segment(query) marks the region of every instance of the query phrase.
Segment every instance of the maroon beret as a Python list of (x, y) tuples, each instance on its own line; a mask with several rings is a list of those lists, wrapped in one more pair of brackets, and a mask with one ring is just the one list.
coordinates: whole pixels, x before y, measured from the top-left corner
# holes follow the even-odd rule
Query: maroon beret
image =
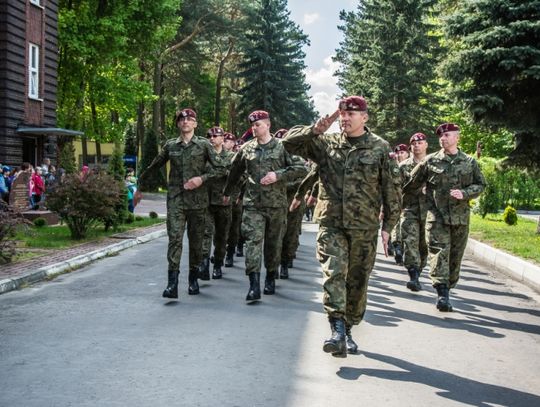
[(244, 142), (246, 142), (253, 138), (253, 133), (251, 128), (250, 126), (244, 133), (241, 138)]
[(339, 105), (339, 110), (352, 111), (367, 111), (367, 102), (363, 97), (359, 96), (350, 96), (340, 100)]
[(197, 114), (196, 113), (193, 109), (187, 108), (186, 109), (176, 112), (176, 122), (177, 122), (182, 118), (190, 117), (195, 119), (197, 118)]
[(207, 131), (207, 137), (216, 136), (223, 136), (225, 132), (224, 131), (221, 127), (216, 126), (211, 128)]
[(411, 144), (415, 141), (419, 141), (426, 140), (427, 138), (425, 134), (419, 132), (414, 134), (410, 137), (410, 144)]
[(227, 131), (224, 135), (224, 139), (225, 141), (229, 140), (230, 141), (235, 141), (236, 143), (236, 138), (232, 133), (228, 132)]
[(402, 151), (408, 152), (409, 147), (407, 145), (403, 144), (398, 144), (398, 145), (394, 147), (393, 151), (396, 153)]
[(447, 132), (460, 131), (459, 126), (453, 123), (444, 123), (437, 127), (436, 132), (436, 133), (439, 137), (443, 135), (442, 134)]
[(249, 123), (252, 124), (259, 120), (265, 119), (269, 119), (269, 117), (270, 117), (268, 112), (262, 110), (258, 110), (249, 114), (248, 119)]
[(286, 132), (287, 134), (288, 129), (282, 129), (284, 128), (280, 129), (274, 134), (275, 139), (276, 138), (281, 139), (285, 138)]

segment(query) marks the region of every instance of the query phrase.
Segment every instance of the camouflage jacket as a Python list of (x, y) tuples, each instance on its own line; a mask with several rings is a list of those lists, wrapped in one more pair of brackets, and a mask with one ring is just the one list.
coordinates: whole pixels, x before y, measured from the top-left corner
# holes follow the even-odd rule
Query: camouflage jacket
[(400, 212), (399, 192), (392, 178), (400, 173), (396, 163), (388, 157), (391, 150), (387, 142), (366, 129), (366, 134), (361, 137), (357, 144), (353, 145), (348, 141), (344, 133), (316, 135), (312, 132), (312, 126), (294, 126), (289, 132), (283, 143), (287, 151), (313, 161), (319, 165), (319, 192), (315, 215), (321, 226), (368, 230), (379, 229), (379, 215), (382, 203), (384, 216), (382, 229), (389, 233), (397, 222)]
[[(456, 157), (451, 158), (442, 150), (427, 156), (425, 160), (418, 164), (411, 173), (410, 179), (404, 187), (404, 193), (409, 194), (418, 194), (424, 185), (426, 186), (427, 214), (427, 222), (439, 222), (449, 225), (465, 225), (469, 224), (470, 212), (469, 200), (479, 196), (485, 187), (485, 181), (478, 164), (475, 159), (459, 151)], [(450, 189), (460, 189), (463, 193), (465, 199), (459, 200), (450, 196)]]
[(296, 191), (294, 198), (300, 200), (304, 199), (305, 195), (309, 193), (313, 196), (317, 197), (318, 188), (317, 184), (318, 184), (319, 175), (318, 166), (317, 164), (313, 164), (310, 169), (309, 173), (304, 177)]
[[(246, 173), (247, 178), (243, 198), (244, 207), (266, 208), (271, 207), (287, 207), (287, 183), (302, 177), (306, 172), (302, 163), (293, 160), (291, 156), (284, 148), (280, 140), (273, 138), (267, 143), (261, 147), (255, 138), (243, 145), (233, 159), (229, 175), (224, 190), (224, 195), (230, 196), (241, 181), (242, 174)], [(276, 173), (278, 181), (269, 185), (263, 185), (259, 182), (267, 173), (272, 171)]]
[[(218, 155), (223, 165), (228, 172), (222, 176), (214, 178), (208, 181), (207, 187), (209, 196), (210, 205), (225, 206), (229, 206), (232, 202), (225, 204), (223, 202), (223, 189), (225, 185), (232, 161), (232, 160), (236, 153), (223, 149)], [(235, 199), (238, 197), (239, 191), (235, 195)], [(211, 166), (209, 163), (207, 166)]]
[[(406, 218), (411, 218), (425, 221), (427, 213), (427, 204), (425, 191), (423, 187), (418, 193), (402, 193), (402, 216)], [(401, 173), (402, 185), (404, 185), (409, 181), (412, 171), (418, 163), (414, 161), (414, 157), (412, 156), (399, 164), (399, 168)]]
[[(170, 168), (168, 184), (168, 199), (181, 197), (182, 205), (182, 209), (200, 209), (208, 207), (209, 203), (207, 185), (207, 181), (222, 176), (226, 173), (226, 169), (222, 164), (213, 147), (208, 140), (195, 136), (188, 143), (184, 143), (181, 138), (167, 140), (160, 152), (145, 171), (141, 174), (139, 178), (144, 177), (148, 170), (156, 167), (158, 168), (162, 166), (168, 161), (170, 161)], [(200, 187), (193, 190), (185, 190), (183, 186), (186, 181), (199, 175), (203, 180), (203, 184)], [(209, 162), (210, 166), (206, 167)]]

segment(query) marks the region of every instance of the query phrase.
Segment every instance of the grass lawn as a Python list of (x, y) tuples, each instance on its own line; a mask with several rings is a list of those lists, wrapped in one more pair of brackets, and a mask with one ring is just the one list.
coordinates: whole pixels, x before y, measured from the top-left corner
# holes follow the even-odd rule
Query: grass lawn
[(68, 226), (62, 225), (48, 226), (40, 228), (32, 227), (29, 230), (18, 232), (15, 238), (18, 242), (18, 247), (35, 248), (41, 248), (60, 249), (76, 245), (87, 242), (101, 239), (117, 233), (125, 232), (131, 229), (150, 226), (164, 222), (164, 219), (153, 219), (146, 217), (141, 220), (128, 224), (121, 225), (118, 230), (110, 230), (105, 232), (102, 223), (96, 227), (91, 229), (88, 234), (87, 238), (80, 240), (72, 240)]
[(532, 260), (540, 265), (540, 235), (536, 233), (537, 225), (535, 221), (524, 219), (519, 216), (517, 225), (509, 226), (502, 219), (502, 214), (487, 215), (483, 220), (481, 216), (473, 214), (471, 216), (470, 237), (488, 244), (512, 254), (528, 260)]

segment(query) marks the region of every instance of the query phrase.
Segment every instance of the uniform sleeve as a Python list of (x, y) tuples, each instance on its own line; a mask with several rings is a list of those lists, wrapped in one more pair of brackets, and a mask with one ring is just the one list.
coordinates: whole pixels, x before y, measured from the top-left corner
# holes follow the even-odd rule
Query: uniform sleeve
[(476, 160), (473, 160), (473, 172), (472, 170), (473, 178), (473, 183), (470, 185), (462, 189), (463, 194), (465, 199), (474, 199), (478, 197), (483, 191), (485, 189), (486, 183), (485, 179)]
[(410, 177), (403, 187), (403, 194), (410, 194), (414, 195), (420, 192), (427, 180), (427, 160), (425, 160), (415, 166), (410, 175)]
[(313, 133), (313, 126), (293, 126), (287, 133), (287, 137), (282, 142), (286, 150), (291, 154), (300, 156), (306, 159), (310, 159), (318, 164), (320, 161), (323, 149), (322, 144), (318, 136)]
[(244, 158), (244, 153), (241, 148), (236, 154), (233, 159), (231, 165), (229, 173), (223, 192), (223, 196), (230, 196), (238, 188), (240, 183), (242, 179), (242, 176), (245, 172), (247, 167), (246, 162)]
[(310, 171), (307, 175), (302, 181), (297, 190), (295, 195), (295, 199), (302, 200), (309, 190), (313, 191), (314, 186), (317, 182), (319, 178), (318, 166), (314, 165)]
[(154, 159), (151, 163), (139, 176), (139, 179), (140, 183), (143, 178), (144, 178), (146, 174), (150, 173), (153, 169), (157, 168), (161, 168), (169, 159), (169, 146), (166, 142), (162, 148), (160, 152)]
[(281, 180), (285, 182), (294, 182), (295, 180), (303, 178), (307, 173), (303, 160), (299, 157), (294, 157), (289, 154), (286, 150), (283, 150), (285, 158), (286, 167), (275, 171), (278, 180)]
[(207, 153), (207, 157), (209, 165), (206, 166), (206, 172), (200, 176), (204, 182), (213, 179), (222, 177), (227, 175), (227, 169), (225, 165), (219, 156), (211, 145), (205, 143)]
[(395, 161), (389, 158), (389, 148), (388, 151), (383, 153), (383, 159), (381, 171), (382, 203), (383, 216), (382, 230), (390, 233), (393, 228), (396, 224), (399, 218), (401, 210), (401, 195), (399, 185), (394, 180), (396, 173), (399, 174), (399, 170)]

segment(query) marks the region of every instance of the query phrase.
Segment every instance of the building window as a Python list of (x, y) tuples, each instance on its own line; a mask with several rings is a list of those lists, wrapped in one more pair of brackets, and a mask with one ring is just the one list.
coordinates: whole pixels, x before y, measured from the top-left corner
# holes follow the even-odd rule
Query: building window
[(40, 0), (30, 0), (30, 4), (31, 3), (35, 5), (40, 6), (41, 4), (40, 5)]
[(29, 44), (29, 90), (28, 95), (30, 98), (39, 99), (39, 48), (36, 44)]

